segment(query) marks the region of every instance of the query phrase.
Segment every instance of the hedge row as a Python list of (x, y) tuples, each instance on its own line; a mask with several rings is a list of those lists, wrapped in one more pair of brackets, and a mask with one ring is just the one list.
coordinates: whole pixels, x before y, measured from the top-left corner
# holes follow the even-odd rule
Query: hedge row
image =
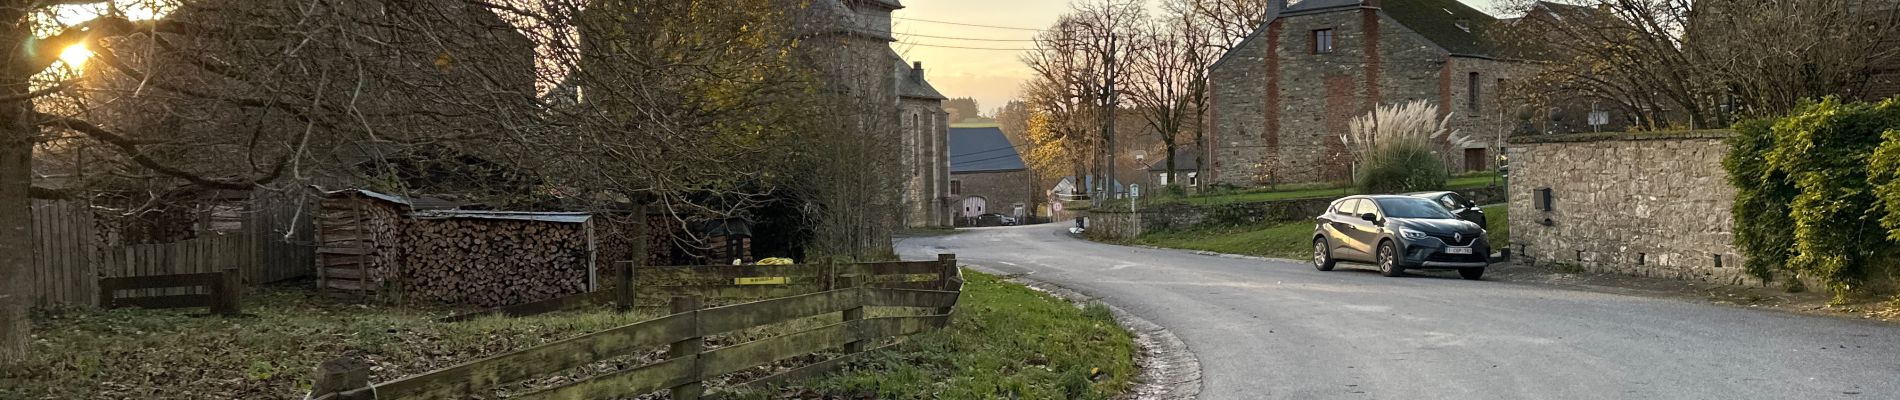
[[(1723, 163), (1739, 193), (1732, 211), (1736, 222), (1736, 244), (1748, 256), (1745, 265), (1749, 272), (1766, 280), (1780, 270), (1798, 278), (1817, 277), (1840, 302), (1873, 271), (1892, 266), (1892, 256), (1900, 253), (1900, 189), (1900, 104), (1893, 100), (1877, 103), (1846, 103), (1832, 98), (1802, 105), (1786, 117), (1743, 122), (1735, 127), (1739, 134), (1731, 139), (1732, 150)], [(1791, 288), (1799, 288), (1801, 279), (1790, 280)]]

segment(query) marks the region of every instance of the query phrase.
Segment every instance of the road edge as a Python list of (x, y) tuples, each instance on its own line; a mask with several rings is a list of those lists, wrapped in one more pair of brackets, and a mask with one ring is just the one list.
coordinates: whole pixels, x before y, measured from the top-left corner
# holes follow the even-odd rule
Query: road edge
[(1007, 277), (1007, 281), (1049, 294), (1080, 306), (1093, 302), (1102, 304), (1110, 309), (1118, 324), (1135, 336), (1134, 340), (1141, 351), (1135, 362), (1140, 371), (1134, 387), (1117, 399), (1196, 399), (1202, 389), (1203, 378), (1198, 358), (1179, 338), (1166, 328), (1135, 315), (1118, 306), (1104, 302), (1096, 302), (1095, 298), (1050, 282), (1011, 274), (975, 264), (963, 263), (963, 266), (980, 272)]

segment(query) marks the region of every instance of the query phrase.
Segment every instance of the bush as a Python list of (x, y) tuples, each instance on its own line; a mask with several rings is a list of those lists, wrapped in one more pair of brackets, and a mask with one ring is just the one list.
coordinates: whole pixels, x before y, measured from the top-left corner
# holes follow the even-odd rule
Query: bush
[[(1764, 159), (1767, 152), (1775, 147), (1773, 120), (1761, 119), (1741, 123), (1736, 126), (1737, 135), (1730, 139), (1731, 150), (1725, 157), (1723, 164), (1728, 173), (1731, 184), (1738, 189), (1732, 212), (1736, 224), (1734, 242), (1745, 255), (1744, 267), (1752, 275), (1769, 281), (1777, 271), (1788, 271), (1787, 262), (1792, 256), (1794, 223), (1790, 216), (1789, 205), (1797, 193), (1785, 172), (1769, 167)], [(1800, 284), (1796, 279), (1791, 285)]]
[(1884, 132), (1882, 145), (1876, 149), (1869, 165), (1869, 183), (1875, 185), (1875, 194), (1886, 212), (1881, 222), (1888, 230), (1888, 238), (1895, 242), (1900, 242), (1900, 127), (1888, 129)]
[(1359, 168), (1355, 173), (1355, 186), (1363, 193), (1397, 193), (1444, 188), (1449, 178), (1449, 174), (1443, 160), (1428, 147), (1406, 142), (1392, 142), (1379, 144), (1359, 164)]
[(1736, 243), (1753, 262), (1749, 270), (1766, 276), (1777, 264), (1796, 275), (1821, 278), (1837, 302), (1845, 301), (1853, 287), (1884, 262), (1880, 255), (1893, 253), (1896, 247), (1890, 231), (1879, 229), (1881, 217), (1893, 220), (1894, 202), (1887, 201), (1895, 183), (1893, 170), (1900, 159), (1893, 148), (1900, 137), (1890, 131), (1900, 124), (1900, 105), (1891, 100), (1878, 104), (1857, 103), (1847, 104), (1831, 97), (1823, 101), (1804, 103), (1788, 116), (1772, 122), (1751, 122), (1738, 125), (1739, 134), (1725, 163), (1739, 194), (1733, 211), (1737, 227)]

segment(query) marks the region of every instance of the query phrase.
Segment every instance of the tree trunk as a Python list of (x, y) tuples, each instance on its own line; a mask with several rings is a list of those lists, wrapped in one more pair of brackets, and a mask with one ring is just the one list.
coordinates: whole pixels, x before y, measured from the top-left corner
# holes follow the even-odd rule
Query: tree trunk
[(26, 71), (19, 46), (29, 42), (31, 24), (23, 23), (24, 13), (27, 5), (20, 1), (6, 1), (0, 10), (0, 43), (5, 43), (9, 61), (0, 72), (0, 100), (0, 113), (0, 364), (23, 359), (27, 350), (30, 322), (27, 312), (30, 270), (34, 255), (29, 193), (31, 188), (30, 169), (33, 136), (36, 130), (26, 118), (33, 102), (25, 96), (30, 90), (28, 80), (33, 71)]

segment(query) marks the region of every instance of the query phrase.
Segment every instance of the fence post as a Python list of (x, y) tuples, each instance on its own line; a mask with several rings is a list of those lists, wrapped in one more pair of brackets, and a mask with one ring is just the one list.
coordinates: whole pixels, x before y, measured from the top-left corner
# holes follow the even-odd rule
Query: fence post
[(216, 298), (211, 313), (228, 316), (240, 315), (240, 295), (242, 291), (240, 271), (236, 268), (227, 268), (222, 271), (218, 281), (213, 286), (213, 293)]
[(700, 299), (695, 296), (673, 297), (671, 302), (672, 310), (675, 314), (684, 313), (692, 313), (687, 317), (693, 331), (693, 336), (671, 344), (667, 358), (692, 357), (689, 383), (671, 388), (671, 398), (677, 400), (697, 400), (703, 392), (703, 386), (701, 382), (702, 365), (699, 356), (704, 344), (701, 334), (701, 324), (696, 312), (700, 309)]
[(370, 371), (368, 364), (358, 359), (345, 357), (328, 360), (319, 365), (311, 393), (305, 399), (338, 400), (376, 400), (376, 395), (369, 382)]
[[(960, 287), (952, 287), (956, 284), (954, 281), (958, 275), (958, 265), (955, 254), (939, 254), (939, 261), (941, 264), (938, 280), (939, 290), (960, 290)], [(935, 310), (935, 314), (940, 316), (937, 323), (939, 327), (944, 327), (949, 325), (949, 315), (954, 311), (954, 307), (940, 307)]]
[(645, 266), (650, 257), (649, 240), (649, 226), (650, 220), (647, 214), (647, 206), (644, 199), (636, 199), (633, 206), (633, 225), (631, 235), (634, 239), (632, 245), (632, 261), (620, 263), (618, 277), (620, 286), (617, 307), (621, 312), (631, 311), (635, 305), (635, 297), (634, 286), (635, 282), (634, 271), (638, 270), (640, 266)]
[[(857, 288), (857, 275), (849, 277), (839, 277), (840, 283), (843, 288), (852, 289), (853, 306), (843, 311), (842, 320), (847, 326), (847, 331), (855, 340), (863, 337), (858, 333), (862, 328), (853, 323), (862, 320), (864, 316), (864, 295), (863, 290)], [(867, 343), (862, 339), (846, 342), (844, 349), (845, 354), (854, 354), (864, 352)]]
[(951, 280), (957, 275), (957, 263), (955, 254), (939, 254), (938, 260), (939, 264), (939, 276), (937, 282), (939, 290), (950, 290)]

